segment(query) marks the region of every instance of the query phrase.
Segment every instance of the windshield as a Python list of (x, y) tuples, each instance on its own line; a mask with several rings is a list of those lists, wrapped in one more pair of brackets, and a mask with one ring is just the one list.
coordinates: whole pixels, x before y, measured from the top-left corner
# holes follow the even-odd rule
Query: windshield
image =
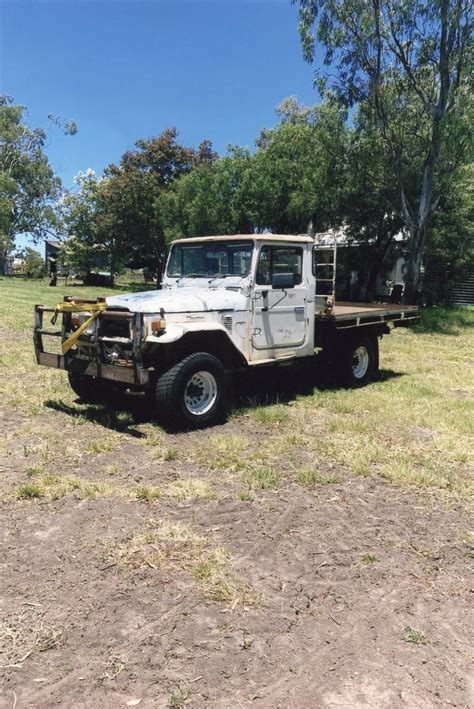
[(167, 269), (167, 276), (176, 278), (193, 277), (219, 277), (234, 276), (243, 277), (249, 275), (253, 246), (253, 241), (230, 241), (206, 242), (195, 242), (188, 244), (182, 243), (173, 245)]

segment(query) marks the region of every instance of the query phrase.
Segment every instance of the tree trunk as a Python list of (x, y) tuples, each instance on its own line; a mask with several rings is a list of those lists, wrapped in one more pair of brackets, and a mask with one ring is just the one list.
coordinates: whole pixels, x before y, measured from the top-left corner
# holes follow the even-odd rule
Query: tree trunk
[(161, 291), (162, 287), (163, 265), (161, 261), (157, 261), (156, 282), (156, 289)]
[(383, 257), (380, 261), (379, 258), (370, 268), (367, 282), (366, 291), (366, 298), (367, 302), (371, 302), (373, 299), (379, 274), (382, 267), (383, 261)]
[(111, 288), (114, 288), (114, 276), (115, 260), (113, 251), (112, 250), (110, 257), (110, 284)]
[(410, 251), (407, 263), (407, 269), (405, 277), (405, 285), (403, 299), (404, 304), (418, 304), (420, 301), (423, 283), (422, 264), (427, 229), (426, 225), (421, 226), (417, 225), (413, 225), (411, 229), (411, 238)]
[(381, 227), (382, 235), (379, 234), (376, 241), (376, 251), (369, 269), (366, 291), (367, 302), (371, 302), (374, 296), (377, 284), (377, 280), (386, 259), (388, 253), (393, 243), (394, 234), (390, 233), (388, 235), (383, 233), (383, 227)]
[(157, 251), (156, 258), (156, 289), (161, 291), (162, 287), (162, 281), (164, 269), (165, 261), (164, 255), (161, 250)]

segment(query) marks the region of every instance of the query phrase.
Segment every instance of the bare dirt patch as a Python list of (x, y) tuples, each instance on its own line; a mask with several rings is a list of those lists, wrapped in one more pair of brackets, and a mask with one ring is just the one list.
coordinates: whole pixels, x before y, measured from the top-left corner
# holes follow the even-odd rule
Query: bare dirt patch
[[(251, 450), (269, 435), (250, 418), (237, 418), (210, 434), (197, 432), (173, 436), (157, 431), (154, 446), (124, 435), (114, 448), (112, 460), (99, 452), (62, 463), (63, 474), (114, 487), (115, 492), (85, 496), (76, 488), (55, 499), (16, 499), (13, 494), (20, 481), (35, 479), (26, 470), (20, 436), (2, 462), (4, 496), (2, 502), (1, 702), (19, 707), (222, 706), (302, 707), (307, 706), (470, 706), (468, 679), (472, 654), (469, 637), (472, 579), (469, 575), (469, 518), (463, 502), (454, 498), (440, 504), (434, 493), (411, 492), (376, 479), (349, 476), (343, 468), (322, 466), (319, 477), (298, 482), (285, 461), (271, 463), (279, 474), (277, 486), (252, 486), (248, 496), (242, 495), (242, 476), (233, 468), (229, 448), (241, 452), (243, 439)], [(135, 499), (129, 491), (139, 486), (162, 489), (194, 479), (215, 495), (177, 496), (166, 494)], [(230, 470), (204, 464), (196, 450), (201, 436), (217, 436), (230, 462)], [(85, 428), (64, 420), (69, 445), (85, 440)], [(154, 447), (179, 451), (170, 461), (153, 455)], [(300, 439), (295, 438), (295, 466), (305, 459)], [(53, 451), (44, 466), (60, 467)]]
[[(0, 707), (22, 708), (211, 707), (473, 707), (472, 605), (474, 541), (468, 496), (472, 480), (472, 337), (467, 314), (440, 314), (450, 326), (438, 331), (427, 321), (418, 334), (402, 330), (383, 340), (380, 379), (361, 391), (319, 388), (302, 373), (257, 374), (241, 388), (239, 406), (228, 424), (206, 431), (170, 435), (154, 424), (138, 396), (121, 409), (81, 405), (69, 389), (63, 373), (35, 366), (31, 343), (32, 304), (53, 298), (47, 286), (7, 280), (1, 282), (0, 379)], [(85, 289), (78, 294), (98, 295)]]

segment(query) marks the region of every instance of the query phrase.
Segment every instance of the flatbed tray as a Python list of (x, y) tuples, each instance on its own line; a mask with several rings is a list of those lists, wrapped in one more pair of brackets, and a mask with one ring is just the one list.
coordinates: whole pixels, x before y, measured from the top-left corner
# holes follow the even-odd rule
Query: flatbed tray
[(412, 324), (420, 319), (418, 306), (410, 305), (389, 304), (337, 302), (330, 313), (323, 313), (317, 314), (317, 318), (335, 323), (337, 327), (352, 327), (362, 325), (388, 322)]

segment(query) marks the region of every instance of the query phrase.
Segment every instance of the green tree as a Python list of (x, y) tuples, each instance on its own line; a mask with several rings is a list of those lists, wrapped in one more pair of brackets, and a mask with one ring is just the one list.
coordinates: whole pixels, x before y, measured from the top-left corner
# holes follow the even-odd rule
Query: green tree
[(156, 207), (157, 200), (170, 189), (176, 179), (180, 176), (188, 173), (197, 165), (212, 165), (216, 156), (209, 141), (203, 141), (197, 151), (182, 145), (177, 140), (178, 134), (175, 128), (168, 128), (158, 136), (148, 140), (137, 141), (135, 150), (126, 152), (121, 159), (119, 165), (110, 165), (105, 171), (105, 178), (101, 185), (101, 195), (103, 202), (103, 217), (108, 219), (108, 228), (114, 232), (120, 256), (127, 260), (127, 265), (136, 268), (145, 267), (154, 271), (157, 275), (157, 285), (160, 284), (166, 249), (166, 240), (164, 228), (164, 219), (160, 209)]
[[(11, 98), (1, 94), (0, 99), (0, 273), (4, 272), (6, 259), (9, 253), (13, 249), (16, 235), (29, 233), (36, 242), (54, 232), (57, 223), (54, 205), (61, 192), (61, 181), (54, 173), (44, 152), (46, 133), (41, 128), (30, 129), (25, 123), (26, 110), (24, 106), (14, 105)], [(72, 121), (62, 126), (64, 132), (72, 134), (77, 130)]]
[(469, 143), (468, 114), (473, 72), (472, 21), (472, 3), (468, 0), (407, 0), (401, 3), (385, 0), (292, 0), (300, 5), (300, 31), (305, 59), (313, 61), (318, 43), (325, 48), (325, 64), (335, 68), (335, 79), (321, 81), (320, 86), (329, 86), (348, 105), (367, 102), (373, 107), (390, 162), (398, 194), (398, 208), (411, 237), (406, 280), (406, 299), (413, 300), (422, 285), (421, 268), (429, 222), (441, 199), (445, 172), (453, 169), (463, 160)]
[(300, 105), (291, 97), (282, 102), (275, 112), (283, 119), (273, 130), (264, 129), (258, 137), (253, 169), (255, 184), (262, 198), (259, 217), (261, 226), (277, 233), (300, 233), (320, 231), (341, 224), (341, 198), (346, 176), (346, 161), (345, 156), (348, 145), (348, 133), (345, 123), (346, 112), (334, 102), (330, 101), (310, 109)]
[(154, 206), (161, 218), (167, 240), (174, 238), (219, 234), (252, 233), (258, 222), (252, 158), (248, 150), (230, 146), (228, 155), (210, 164), (199, 164), (188, 174), (181, 177), (170, 192), (163, 194)]
[(428, 302), (446, 302), (449, 298), (450, 289), (473, 271), (474, 265), (474, 162), (461, 167), (451, 177), (443, 193), (438, 209), (434, 215), (427, 239), (425, 263), (426, 273), (426, 291)]
[(113, 286), (114, 275), (120, 262), (121, 250), (121, 245), (118, 241), (114, 215), (110, 210), (107, 191), (109, 187), (107, 178), (98, 178), (91, 169), (84, 173), (80, 173), (75, 179), (78, 188), (77, 192), (69, 192), (63, 196), (58, 209), (61, 221), (67, 235), (61, 249), (61, 263), (65, 267), (79, 270), (83, 275), (87, 276), (98, 259), (107, 262)]
[(24, 256), (26, 273), (29, 278), (43, 278), (46, 274), (46, 268), (45, 263), (39, 252), (30, 247), (26, 247)]
[(275, 111), (281, 120), (275, 128), (262, 130), (256, 142), (257, 149), (253, 155), (247, 150), (234, 146), (229, 148), (228, 154), (210, 165), (200, 166), (177, 181), (172, 191), (160, 203), (159, 208), (165, 217), (169, 237), (241, 233), (268, 230), (281, 233), (306, 232), (310, 223), (315, 230), (338, 225), (340, 209), (339, 197), (344, 183), (344, 159), (348, 134), (344, 123), (345, 113), (335, 102), (314, 109), (301, 106), (290, 96)]
[(352, 298), (369, 301), (373, 299), (379, 275), (392, 266), (397, 249), (394, 239), (405, 226), (397, 208), (398, 194), (382, 139), (368, 106), (362, 106), (354, 117), (354, 125), (350, 132), (350, 137), (346, 154), (347, 168), (346, 178), (343, 190), (342, 203), (343, 218), (349, 243), (358, 247), (349, 250), (352, 254), (352, 269), (358, 272), (358, 292), (350, 294)]

